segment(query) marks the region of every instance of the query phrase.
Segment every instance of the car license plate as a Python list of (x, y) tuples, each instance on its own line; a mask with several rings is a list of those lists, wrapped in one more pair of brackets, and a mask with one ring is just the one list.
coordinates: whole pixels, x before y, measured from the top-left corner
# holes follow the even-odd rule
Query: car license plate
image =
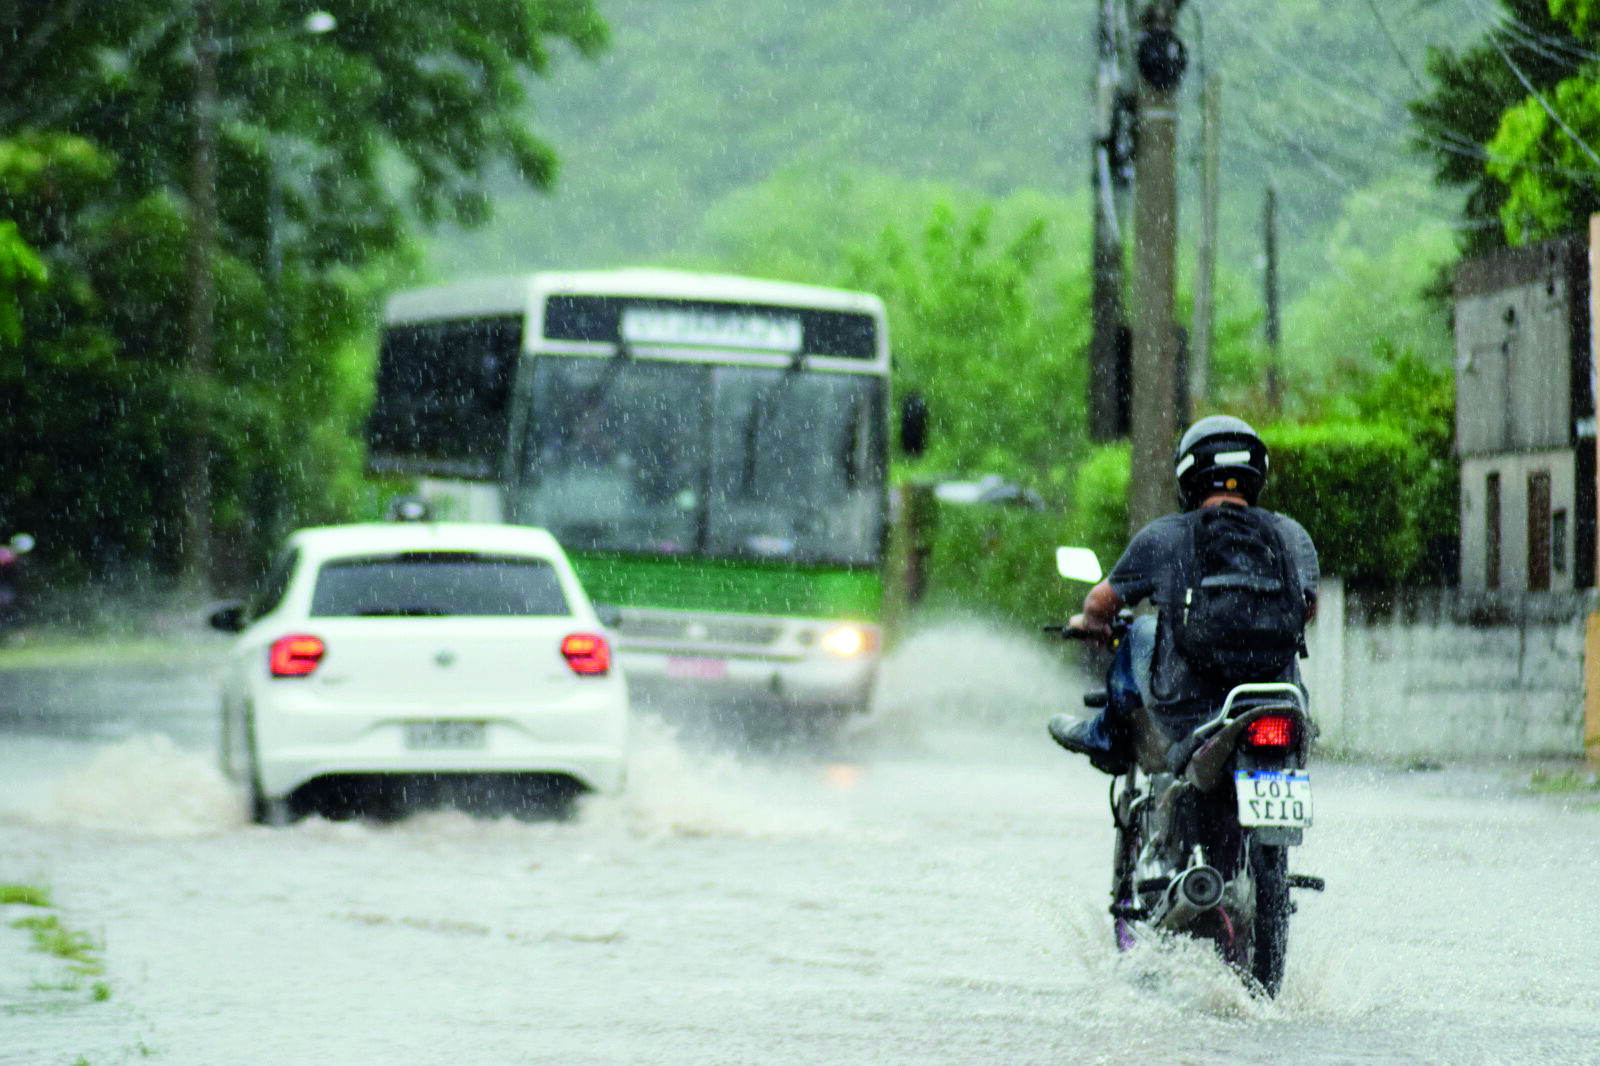
[(408, 749), (436, 750), (445, 749), (480, 749), (487, 746), (486, 723), (474, 721), (421, 721), (405, 723), (405, 744)]
[(1312, 824), (1312, 796), (1309, 774), (1303, 771), (1238, 770), (1235, 775), (1239, 820), (1241, 827), (1305, 828)]
[(726, 662), (720, 659), (700, 658), (669, 658), (666, 665), (666, 675), (670, 678), (679, 679), (712, 680), (722, 679), (726, 674)]

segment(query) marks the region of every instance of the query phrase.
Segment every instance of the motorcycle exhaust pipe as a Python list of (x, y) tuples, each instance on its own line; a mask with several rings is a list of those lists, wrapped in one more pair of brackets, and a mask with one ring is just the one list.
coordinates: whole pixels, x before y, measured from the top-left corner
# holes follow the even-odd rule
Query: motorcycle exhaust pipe
[(1195, 866), (1180, 872), (1165, 890), (1153, 922), (1159, 928), (1176, 931), (1184, 928), (1200, 915), (1217, 907), (1221, 902), (1224, 891), (1224, 881), (1219, 872), (1210, 866)]

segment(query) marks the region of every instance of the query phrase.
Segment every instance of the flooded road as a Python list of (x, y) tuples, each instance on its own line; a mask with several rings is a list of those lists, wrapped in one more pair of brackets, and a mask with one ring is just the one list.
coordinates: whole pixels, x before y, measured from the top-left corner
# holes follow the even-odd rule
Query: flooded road
[(0, 732), (0, 883), (47, 885), (60, 920), (97, 938), (109, 999), (66, 989), (58, 964), (9, 924), (25, 907), (0, 906), (0, 1063), (453, 1063), (922, 1063), (1423, 1064), (1600, 1063), (1600, 794), (1529, 794), (1527, 768), (1452, 767), (1432, 773), (1326, 762), (1315, 768), (1318, 822), (1291, 867), (1327, 878), (1325, 895), (1299, 894), (1283, 995), (1257, 1002), (1207, 953), (1180, 943), (1116, 954), (1105, 909), (1111, 834), (1104, 777), (1047, 742), (1042, 718), (1076, 699), (1076, 682), (1048, 658), (1023, 656), (979, 630), (953, 629), (912, 640), (889, 666), (878, 712), (833, 752), (751, 757), (684, 743), (658, 721), (637, 723), (626, 795), (588, 801), (572, 824), (477, 821), (444, 811), (385, 826), (308, 820), (284, 831), (247, 825), (242, 794), (217, 776), (205, 724), (78, 740), (41, 732)]

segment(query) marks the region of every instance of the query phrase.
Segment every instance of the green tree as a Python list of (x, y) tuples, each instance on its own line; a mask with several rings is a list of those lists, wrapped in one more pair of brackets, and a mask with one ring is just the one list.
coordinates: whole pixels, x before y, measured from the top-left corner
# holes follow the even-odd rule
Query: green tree
[(1046, 223), (1034, 218), (996, 247), (993, 213), (984, 208), (963, 219), (948, 205), (935, 206), (918, 239), (909, 239), (897, 229), (887, 229), (869, 253), (858, 254), (849, 283), (883, 295), (896, 330), (897, 383), (925, 394), (933, 416), (927, 467), (957, 474), (996, 472), (1046, 487), (1064, 483), (1069, 462), (1084, 439), (1085, 409), (1086, 284), (1082, 278), (1060, 278), (1054, 307), (1037, 303), (1031, 286), (1049, 249)]
[[(1600, 205), (1592, 174), (1600, 165), (1576, 143), (1600, 135), (1600, 102), (1587, 89), (1596, 75), (1591, 61), (1596, 41), (1587, 0), (1498, 0), (1503, 16), (1478, 42), (1462, 50), (1438, 50), (1429, 55), (1428, 72), (1434, 84), (1429, 94), (1411, 104), (1419, 147), (1433, 158), (1438, 182), (1465, 191), (1463, 243), (1469, 254), (1568, 229)], [(1578, 135), (1572, 138), (1550, 114), (1552, 109)]]
[(26, 286), (43, 284), (49, 274), (42, 259), (20, 236), (15, 221), (0, 221), (0, 341), (13, 346), (21, 340), (23, 326), (18, 301), (20, 293)]
[[(541, 190), (555, 178), (555, 153), (528, 125), (527, 84), (548, 71), (558, 45), (588, 57), (604, 46), (608, 33), (590, 0), (211, 0), (217, 49), (218, 226), (215, 369), (210, 381), (187, 376), (185, 330), (195, 87), (195, 3), (185, 0), (30, 0), (0, 14), (0, 210), (49, 270), (49, 281), (16, 299), (24, 331), (5, 351), (0, 375), (19, 385), (0, 394), (0, 504), (10, 517), (45, 531), (40, 553), (70, 573), (102, 570), (131, 561), (171, 570), (183, 448), (199, 416), (213, 444), (214, 523), (232, 574), (243, 575), (287, 524), (348, 514), (358, 485), (360, 416), (370, 369), (369, 310), (387, 272), (410, 261), (414, 223), (479, 224), (487, 217), (486, 173), (496, 165)], [(302, 32), (318, 9), (334, 15), (332, 32)]]

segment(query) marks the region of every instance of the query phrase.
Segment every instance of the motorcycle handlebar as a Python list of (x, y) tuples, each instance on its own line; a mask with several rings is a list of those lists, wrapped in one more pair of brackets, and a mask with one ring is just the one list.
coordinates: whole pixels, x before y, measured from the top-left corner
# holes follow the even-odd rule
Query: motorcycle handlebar
[(1118, 612), (1111, 624), (1110, 633), (1106, 636), (1086, 630), (1077, 629), (1065, 624), (1046, 625), (1041, 627), (1043, 632), (1057, 636), (1064, 640), (1102, 641), (1113, 644), (1119, 642), (1125, 635), (1134, 617), (1132, 610), (1124, 608)]

